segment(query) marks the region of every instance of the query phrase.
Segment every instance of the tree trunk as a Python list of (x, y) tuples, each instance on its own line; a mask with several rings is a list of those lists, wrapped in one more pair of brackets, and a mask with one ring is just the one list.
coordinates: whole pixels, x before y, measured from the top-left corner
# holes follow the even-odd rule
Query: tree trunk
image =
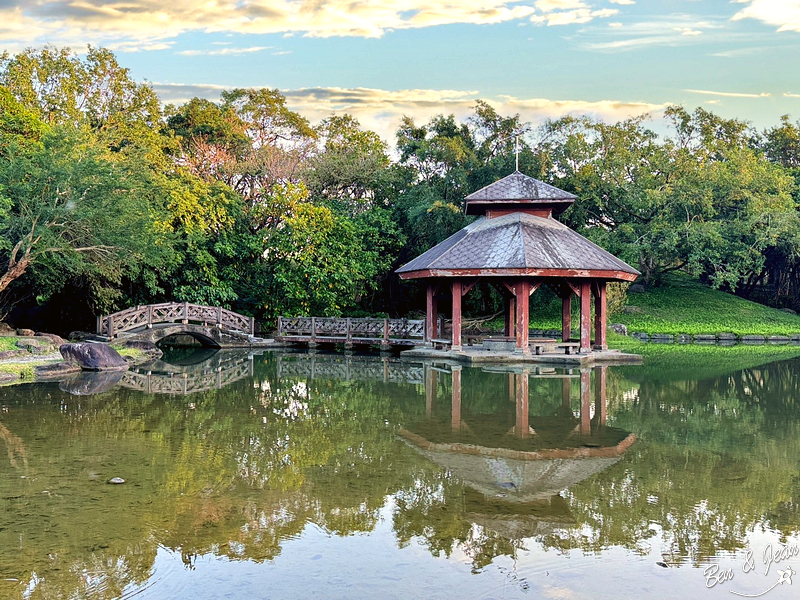
[(5, 273), (0, 278), (0, 293), (2, 293), (12, 282), (23, 274), (30, 263), (30, 257), (26, 254), (20, 261), (10, 264)]

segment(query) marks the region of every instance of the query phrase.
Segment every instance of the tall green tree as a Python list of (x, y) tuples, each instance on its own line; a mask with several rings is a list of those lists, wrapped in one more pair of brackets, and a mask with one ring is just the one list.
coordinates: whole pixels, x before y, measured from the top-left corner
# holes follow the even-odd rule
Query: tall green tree
[(5, 210), (0, 215), (0, 265), (0, 293), (33, 266), (46, 267), (60, 276), (62, 285), (66, 277), (81, 275), (91, 279), (98, 309), (107, 308), (120, 294), (115, 288), (124, 277), (136, 273), (145, 267), (156, 268), (167, 264), (171, 251), (169, 236), (160, 235), (155, 225), (158, 207), (163, 205), (163, 199), (154, 197), (157, 192), (151, 173), (136, 154), (112, 153), (85, 128), (56, 127), (46, 131), (35, 145), (0, 134), (2, 153), (0, 165), (0, 201)]

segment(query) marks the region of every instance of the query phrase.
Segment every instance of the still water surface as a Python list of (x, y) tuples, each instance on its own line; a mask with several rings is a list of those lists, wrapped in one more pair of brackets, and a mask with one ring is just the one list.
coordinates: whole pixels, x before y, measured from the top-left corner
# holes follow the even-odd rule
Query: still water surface
[(201, 356), (177, 353), (136, 372), (0, 389), (0, 598), (366, 598), (675, 598), (800, 597), (800, 389), (797, 358), (749, 368), (679, 365), (576, 369), (491, 370), (363, 356), (288, 354), (227, 354)]

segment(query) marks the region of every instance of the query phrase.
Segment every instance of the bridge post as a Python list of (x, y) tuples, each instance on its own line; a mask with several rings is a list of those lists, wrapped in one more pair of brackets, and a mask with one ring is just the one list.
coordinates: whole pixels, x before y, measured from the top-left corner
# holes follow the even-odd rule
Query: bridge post
[(281, 337), (282, 339), (283, 332), (282, 334), (283, 329), (283, 325), (282, 321), (283, 317), (279, 316), (277, 325), (278, 325), (277, 331), (279, 340)]
[(347, 316), (346, 321), (346, 334), (345, 349), (352, 349), (353, 346), (352, 341), (351, 318)]
[(316, 343), (316, 317), (311, 317), (311, 341), (312, 343)]
[(222, 318), (222, 307), (218, 307), (217, 310), (216, 320), (216, 324), (217, 328), (221, 328)]
[(113, 315), (109, 315), (108, 320), (108, 338), (110, 339), (114, 337), (114, 326)]
[(102, 334), (102, 316), (97, 316), (96, 319), (96, 332), (98, 335)]
[(148, 305), (148, 314), (147, 327), (148, 329), (152, 329), (152, 319), (153, 315), (152, 314), (153, 312), (152, 305)]
[(183, 305), (183, 315), (182, 324), (188, 324), (188, 302), (184, 302)]
[(254, 317), (249, 317), (249, 335), (254, 336), (254, 326), (255, 322), (254, 321)]

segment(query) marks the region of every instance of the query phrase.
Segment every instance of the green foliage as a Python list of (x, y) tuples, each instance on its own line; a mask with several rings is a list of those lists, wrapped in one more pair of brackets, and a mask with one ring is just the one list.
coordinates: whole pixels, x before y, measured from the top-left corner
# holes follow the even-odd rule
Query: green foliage
[(151, 175), (136, 152), (111, 153), (87, 130), (58, 127), (43, 136), (41, 145), (34, 150), (9, 141), (4, 163), (0, 169), (0, 188), (10, 207), (1, 223), (3, 272), (0, 278), (0, 290), (4, 289), (33, 265), (60, 274), (62, 283), (69, 277), (82, 276), (91, 281), (96, 304), (102, 310), (107, 308), (120, 296), (114, 287), (126, 276), (134, 275), (145, 267), (157, 267), (167, 260), (170, 250), (167, 239), (157, 233), (154, 222), (158, 202)]
[(84, 61), (67, 48), (59, 49), (48, 46), (41, 49), (28, 49), (12, 57), (7, 54), (0, 55), (0, 85), (4, 86), (26, 107), (36, 111), (42, 120), (51, 125), (77, 125), (88, 124), (97, 129), (111, 129), (138, 121), (153, 125), (157, 124), (160, 114), (158, 99), (150, 86), (137, 83), (130, 79), (128, 69), (121, 67), (109, 49), (89, 47)]
[(5, 351), (14, 350), (18, 349), (16, 337), (12, 336), (0, 336), (0, 351)]
[(377, 274), (378, 262), (377, 247), (370, 250), (362, 246), (360, 234), (354, 222), (336, 215), (328, 208), (305, 202), (298, 204), (292, 215), (284, 219), (281, 227), (270, 235), (270, 261), (273, 266), (276, 289), (276, 297), (281, 299), (283, 309), (289, 314), (337, 316), (344, 310), (354, 307), (359, 293), (364, 293)]

